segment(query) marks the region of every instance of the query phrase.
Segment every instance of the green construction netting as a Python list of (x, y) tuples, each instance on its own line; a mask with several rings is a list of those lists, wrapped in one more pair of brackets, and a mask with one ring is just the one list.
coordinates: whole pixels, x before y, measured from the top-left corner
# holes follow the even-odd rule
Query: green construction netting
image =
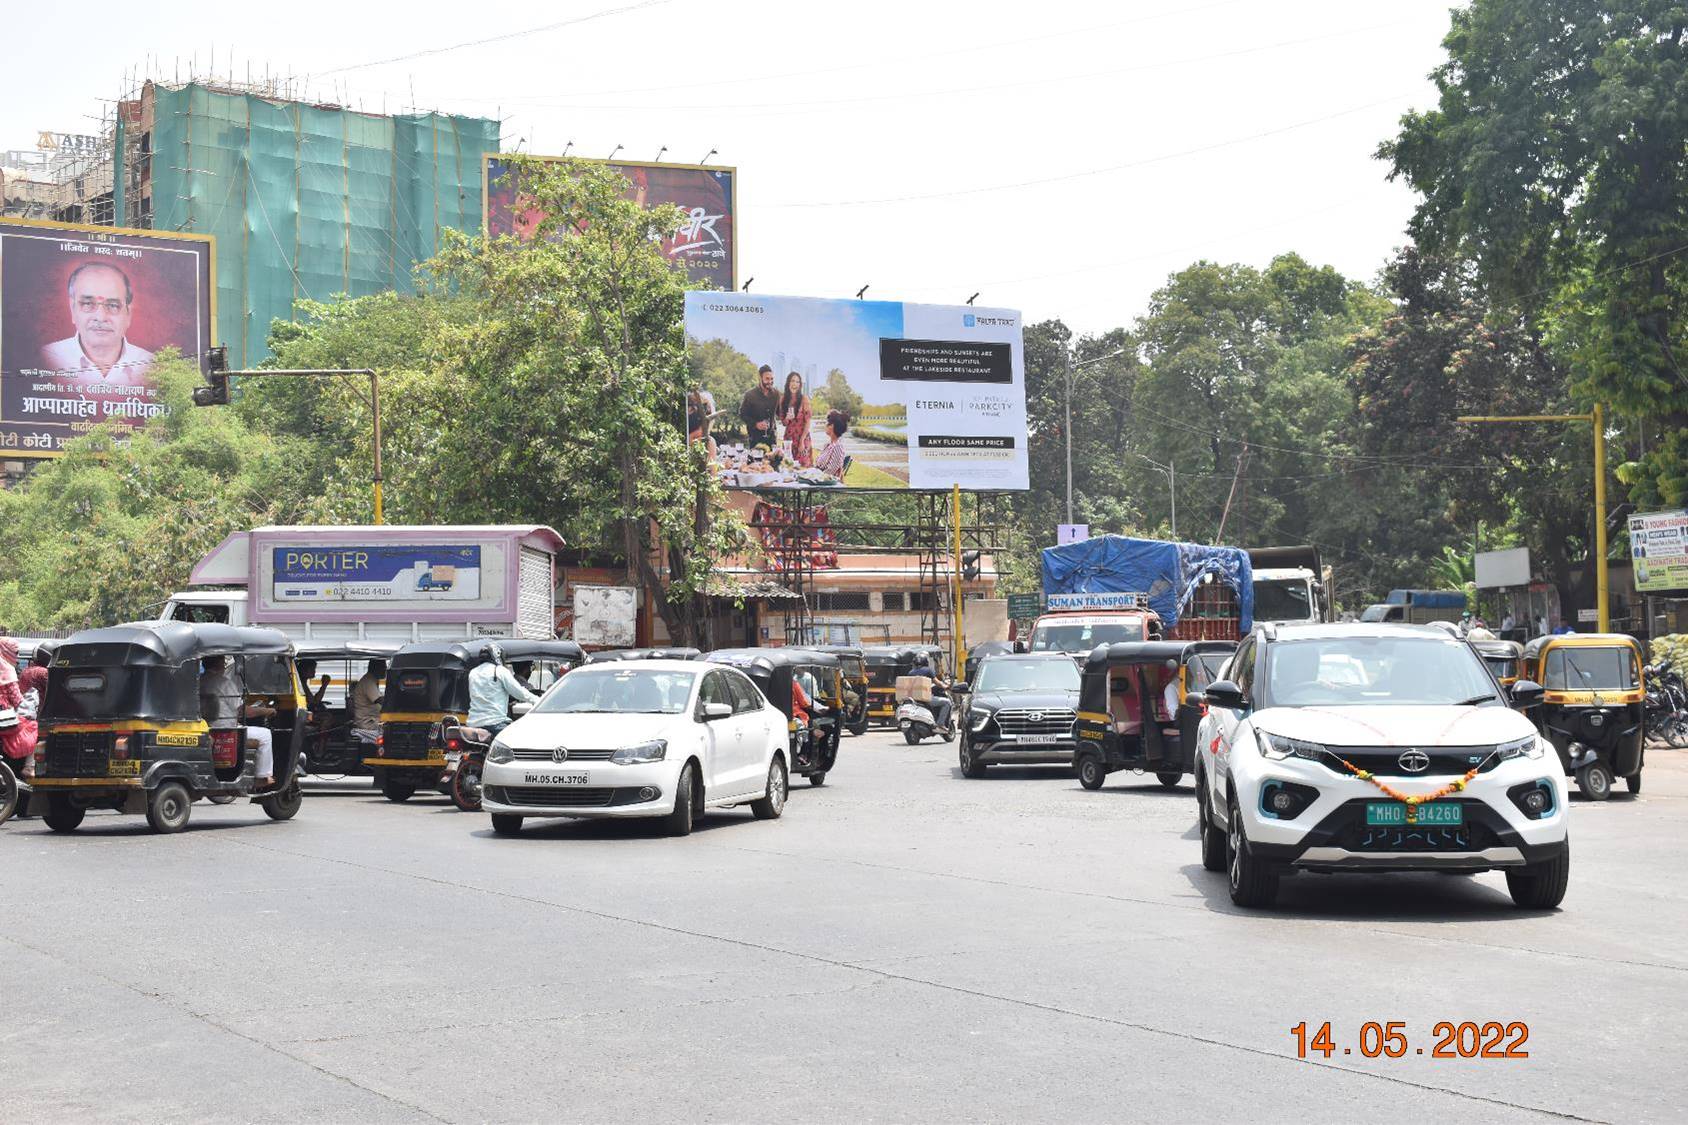
[(411, 290), (413, 266), (434, 254), (444, 227), (478, 234), (482, 215), (481, 156), (499, 149), (499, 126), (495, 120), (437, 114), (384, 116), (216, 91), (192, 84), (177, 88), (156, 87), (151, 159), (153, 228), (215, 234), (217, 241), (217, 340), (228, 347), (231, 365), (254, 365), (267, 355), (266, 339), (271, 319), (291, 317), (294, 299)]

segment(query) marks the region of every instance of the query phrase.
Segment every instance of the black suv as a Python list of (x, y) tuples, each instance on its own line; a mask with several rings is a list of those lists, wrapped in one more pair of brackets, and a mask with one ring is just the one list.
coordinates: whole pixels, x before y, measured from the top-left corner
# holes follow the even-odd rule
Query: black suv
[(993, 655), (982, 661), (968, 691), (965, 711), (959, 716), (961, 731), (958, 760), (964, 777), (982, 778), (989, 764), (1071, 764), (1075, 745), (1074, 726), (1080, 691), (1080, 672), (1068, 654), (1052, 653)]

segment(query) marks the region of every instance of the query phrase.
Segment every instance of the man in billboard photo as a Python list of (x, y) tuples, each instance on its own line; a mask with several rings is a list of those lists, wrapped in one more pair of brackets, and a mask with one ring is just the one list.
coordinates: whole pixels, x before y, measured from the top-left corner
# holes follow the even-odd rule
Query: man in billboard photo
[(780, 396), (774, 388), (775, 378), (773, 369), (765, 364), (759, 368), (757, 385), (748, 390), (742, 398), (739, 415), (746, 428), (747, 444), (774, 446), (778, 440), (776, 425)]
[(133, 383), (145, 377), (153, 362), (153, 353), (130, 342), (126, 337), (133, 318), (134, 292), (129, 276), (118, 266), (98, 261), (78, 266), (68, 277), (67, 288), (69, 311), (74, 330), (71, 336), (44, 345), (39, 364), (46, 370), (79, 377), (77, 381), (97, 385), (107, 383)]

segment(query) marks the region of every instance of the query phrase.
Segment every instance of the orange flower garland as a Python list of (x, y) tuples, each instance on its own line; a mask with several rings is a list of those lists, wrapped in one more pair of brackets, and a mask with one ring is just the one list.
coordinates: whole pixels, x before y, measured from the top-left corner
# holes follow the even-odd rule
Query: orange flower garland
[(1449, 795), (1463, 791), (1479, 771), (1478, 767), (1472, 768), (1459, 778), (1438, 790), (1427, 795), (1411, 796), (1400, 793), (1378, 779), (1368, 771), (1361, 769), (1344, 759), (1338, 758), (1341, 764), (1361, 780), (1370, 782), (1386, 795), (1407, 805), (1406, 820), (1409, 825), (1417, 824), (1417, 811), (1420, 804), (1433, 802)]

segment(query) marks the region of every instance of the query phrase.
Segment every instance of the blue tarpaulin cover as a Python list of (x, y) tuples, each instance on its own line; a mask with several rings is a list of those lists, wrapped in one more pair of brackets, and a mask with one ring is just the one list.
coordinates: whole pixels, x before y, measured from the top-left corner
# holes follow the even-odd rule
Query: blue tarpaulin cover
[(1442, 591), (1397, 589), (1390, 591), (1385, 604), (1406, 605), (1410, 597), (1413, 604), (1421, 608), (1462, 609), (1467, 605), (1465, 592), (1459, 591)]
[(1042, 550), (1043, 589), (1045, 594), (1127, 592), (1143, 593), (1167, 630), (1174, 628), (1205, 574), (1225, 583), (1237, 594), (1240, 612), (1240, 635), (1246, 636), (1252, 627), (1252, 567), (1246, 552), (1237, 548), (1147, 540), (1110, 535)]

